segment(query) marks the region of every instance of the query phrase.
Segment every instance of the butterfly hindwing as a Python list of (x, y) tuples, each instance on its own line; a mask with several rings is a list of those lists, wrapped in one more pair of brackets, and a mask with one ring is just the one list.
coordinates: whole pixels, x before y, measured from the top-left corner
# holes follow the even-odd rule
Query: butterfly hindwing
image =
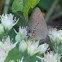
[(32, 13), (30, 18), (30, 22), (29, 25), (30, 31), (34, 39), (35, 38), (38, 40), (45, 38), (48, 32), (47, 26), (43, 16), (42, 13), (38, 7), (36, 7)]

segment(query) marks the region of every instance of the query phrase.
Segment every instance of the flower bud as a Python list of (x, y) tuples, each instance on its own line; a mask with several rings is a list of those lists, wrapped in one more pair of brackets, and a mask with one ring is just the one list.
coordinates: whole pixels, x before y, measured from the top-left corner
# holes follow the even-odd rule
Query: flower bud
[(37, 50), (39, 54), (41, 54), (45, 53), (47, 49), (49, 46), (47, 43), (43, 43), (45, 44), (41, 44), (38, 48)]
[(21, 37), (20, 33), (17, 33), (16, 37), (15, 38), (16, 41), (20, 42), (21, 41)]
[(25, 27), (20, 28), (22, 27), (20, 25), (19, 30), (19, 32), (22, 36), (22, 38), (25, 38), (27, 34), (27, 31)]
[(28, 54), (31, 56), (35, 55), (37, 52), (37, 48), (39, 44), (39, 42), (36, 42), (28, 41), (28, 45), (27, 50), (28, 50)]
[(27, 44), (24, 40), (20, 42), (19, 46), (19, 50), (22, 52), (26, 51), (27, 47)]
[(25, 36), (26, 38), (27, 33), (26, 28), (23, 28), (22, 26), (22, 29), (20, 25), (19, 30), (19, 32), (17, 32), (15, 31), (17, 35), (16, 34), (15, 40), (19, 42), (23, 40), (24, 40)]

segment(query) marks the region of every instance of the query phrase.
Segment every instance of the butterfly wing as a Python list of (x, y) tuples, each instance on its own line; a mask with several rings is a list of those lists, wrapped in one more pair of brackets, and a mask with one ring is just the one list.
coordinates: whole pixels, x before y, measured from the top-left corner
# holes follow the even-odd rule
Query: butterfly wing
[(45, 38), (48, 32), (47, 26), (43, 16), (42, 13), (38, 7), (36, 7), (32, 13), (30, 18), (30, 22), (29, 25), (30, 31), (34, 39), (35, 38), (38, 40)]

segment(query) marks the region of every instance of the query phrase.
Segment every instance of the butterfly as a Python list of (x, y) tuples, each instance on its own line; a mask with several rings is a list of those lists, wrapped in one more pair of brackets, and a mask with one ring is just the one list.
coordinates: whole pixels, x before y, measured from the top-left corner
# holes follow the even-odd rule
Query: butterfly
[(41, 10), (37, 7), (33, 10), (33, 11), (30, 17), (29, 28), (28, 29), (30, 33), (30, 37), (34, 38), (34, 39), (38, 40), (46, 38), (47, 34), (48, 34), (48, 30), (47, 25), (42, 14)]

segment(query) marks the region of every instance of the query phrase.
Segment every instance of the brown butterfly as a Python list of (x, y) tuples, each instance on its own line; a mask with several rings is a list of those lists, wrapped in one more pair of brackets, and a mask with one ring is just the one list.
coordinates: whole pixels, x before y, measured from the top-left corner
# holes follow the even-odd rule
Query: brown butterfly
[(30, 30), (31, 37), (33, 37), (33, 38), (38, 40), (46, 38), (48, 31), (47, 25), (42, 14), (41, 10), (37, 7), (33, 10), (33, 11), (30, 18), (29, 29), (27, 30)]

